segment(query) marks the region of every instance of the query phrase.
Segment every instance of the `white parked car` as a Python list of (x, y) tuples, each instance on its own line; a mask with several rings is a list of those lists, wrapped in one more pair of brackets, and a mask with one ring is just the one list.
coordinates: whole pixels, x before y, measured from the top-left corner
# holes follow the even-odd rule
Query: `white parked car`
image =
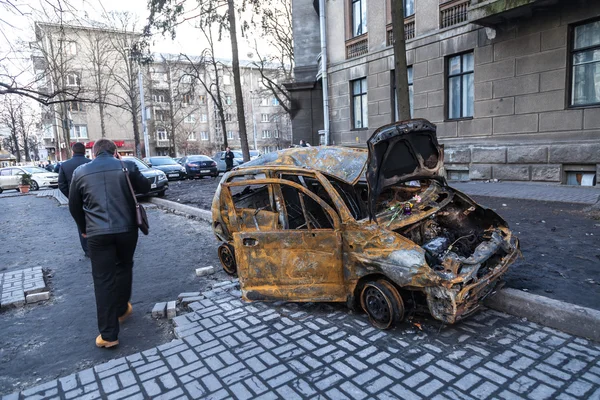
[(30, 188), (31, 191), (49, 187), (54, 188), (58, 188), (58, 174), (53, 172), (49, 172), (42, 168), (36, 167), (31, 167), (13, 166), (0, 169), (0, 194), (3, 190), (10, 189), (18, 189), (21, 179), (21, 175), (25, 173), (32, 175), (32, 182)]

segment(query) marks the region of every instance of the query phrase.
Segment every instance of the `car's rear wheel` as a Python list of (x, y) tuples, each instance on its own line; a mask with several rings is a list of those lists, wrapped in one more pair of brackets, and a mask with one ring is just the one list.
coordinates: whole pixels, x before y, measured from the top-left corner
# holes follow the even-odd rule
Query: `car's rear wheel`
[(39, 186), (37, 182), (34, 180), (32, 180), (31, 183), (30, 188), (32, 191), (36, 191), (39, 190)]
[(3, 190), (0, 186), (0, 195), (3, 191)]
[(404, 318), (404, 305), (402, 299), (397, 290), (391, 283), (383, 279), (378, 279), (380, 280), (367, 282), (364, 286), (360, 296), (362, 309), (367, 313), (372, 324), (379, 329), (387, 329), (399, 322)]
[(157, 196), (160, 197), (164, 197), (165, 195), (166, 190), (167, 189), (163, 190), (157, 193)]
[(233, 246), (227, 243), (223, 243), (225, 244), (220, 245), (218, 249), (218, 255), (224, 270), (227, 274), (231, 275), (235, 275), (237, 272), (237, 267), (235, 259), (235, 254)]

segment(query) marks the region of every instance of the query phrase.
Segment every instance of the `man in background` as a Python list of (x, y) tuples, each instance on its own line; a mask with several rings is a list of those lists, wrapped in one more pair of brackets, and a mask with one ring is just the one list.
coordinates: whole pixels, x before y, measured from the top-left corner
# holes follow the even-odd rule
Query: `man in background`
[(106, 139), (96, 141), (93, 148), (94, 160), (78, 168), (73, 174), (69, 194), (69, 209), (83, 235), (87, 236), (96, 301), (99, 334), (96, 339), (96, 346), (107, 348), (118, 345), (119, 325), (132, 313), (131, 298), (133, 258), (138, 239), (135, 202), (127, 181), (128, 176), (134, 191), (139, 194), (149, 193), (150, 184), (133, 162), (122, 162), (113, 141)]
[[(73, 174), (76, 168), (83, 164), (91, 162), (91, 160), (85, 157), (85, 147), (83, 143), (78, 142), (73, 144), (72, 149), (73, 157), (60, 165), (58, 181), (59, 189), (68, 199), (69, 194), (69, 190)], [(81, 231), (78, 230), (78, 234), (82, 248), (86, 257), (89, 257), (88, 250), (87, 239), (83, 237)]]
[(226, 171), (230, 171), (233, 168), (234, 160), (235, 157), (233, 153), (228, 146), (226, 149), (225, 155), (224, 155), (226, 167)]

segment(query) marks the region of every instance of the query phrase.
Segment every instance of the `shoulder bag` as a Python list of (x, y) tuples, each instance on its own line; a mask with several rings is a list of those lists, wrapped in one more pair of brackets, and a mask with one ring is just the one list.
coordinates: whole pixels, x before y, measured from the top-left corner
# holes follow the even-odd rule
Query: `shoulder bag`
[(145, 210), (142, 205), (138, 203), (137, 199), (128, 174), (128, 170), (122, 160), (120, 160), (123, 168), (122, 169), (125, 174), (127, 182), (134, 200), (136, 212), (136, 223), (141, 232), (145, 235), (148, 235), (149, 231), (149, 227), (148, 218)]

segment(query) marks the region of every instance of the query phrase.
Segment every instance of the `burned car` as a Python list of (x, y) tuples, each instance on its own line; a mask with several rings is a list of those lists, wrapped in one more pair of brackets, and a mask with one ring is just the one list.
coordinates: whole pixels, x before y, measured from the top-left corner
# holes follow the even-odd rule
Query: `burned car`
[(328, 146), (297, 148), (267, 154), (225, 174), (215, 194), (212, 207), (214, 233), (222, 243), (217, 251), (225, 271), (239, 276), (243, 299), (250, 301), (345, 302), (350, 306), (361, 306), (375, 327), (385, 329), (402, 320), (406, 310), (426, 310), (436, 319), (451, 324), (476, 311), (485, 297), (492, 293), (519, 252), (517, 241), (502, 218), (492, 210), (480, 206), (466, 195), (450, 187), (443, 176), (443, 150), (438, 143), (434, 125), (422, 118), (380, 127), (368, 141), (368, 150)]

